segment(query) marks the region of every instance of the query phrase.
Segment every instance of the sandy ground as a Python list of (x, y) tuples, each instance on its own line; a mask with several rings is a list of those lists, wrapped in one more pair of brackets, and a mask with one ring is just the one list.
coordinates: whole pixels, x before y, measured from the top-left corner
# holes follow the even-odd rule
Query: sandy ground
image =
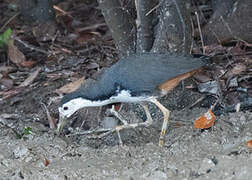
[(54, 180), (71, 179), (115, 179), (130, 180), (147, 179), (151, 180), (155, 179), (184, 180), (198, 179), (203, 180), (209, 179), (242, 180), (250, 180), (252, 176), (252, 148), (247, 147), (247, 141), (252, 138), (252, 112), (240, 112), (227, 114), (217, 117), (215, 125), (211, 128), (207, 130), (202, 130), (194, 129), (192, 123), (198, 115), (206, 111), (206, 109), (195, 108), (191, 110), (185, 109), (177, 111), (173, 111), (170, 120), (170, 126), (167, 133), (165, 141), (165, 147), (162, 148), (158, 146), (158, 135), (161, 122), (161, 116), (155, 119), (154, 125), (149, 128), (139, 128), (135, 130), (126, 130), (121, 132), (122, 138), (125, 143), (123, 147), (117, 145), (117, 136), (113, 135), (100, 139), (91, 139), (85, 136), (80, 136), (58, 137), (52, 130), (40, 123), (36, 122), (39, 117), (27, 115), (26, 121), (17, 121), (21, 117), (1, 118), (1, 121), (7, 121), (10, 126), (15, 124), (17, 128), (32, 127), (31, 133), (18, 139), (15, 133), (9, 128), (5, 128), (1, 127), (0, 136), (0, 179), (50, 179)]
[[(21, 179), (30, 180), (73, 180), (77, 179), (98, 180), (198, 180), (252, 180), (252, 147), (247, 146), (248, 141), (252, 139), (252, 111), (225, 114), (216, 117), (214, 126), (206, 130), (195, 129), (192, 124), (198, 117), (207, 111), (210, 106), (215, 103), (216, 99), (209, 95), (197, 94), (196, 86), (190, 86), (194, 83), (179, 85), (180, 91), (171, 91), (171, 97), (164, 97), (162, 103), (172, 111), (168, 130), (166, 134), (164, 147), (158, 147), (158, 141), (162, 120), (162, 114), (152, 105), (150, 109), (154, 121), (153, 125), (147, 128), (128, 129), (120, 131), (124, 146), (118, 146), (118, 138), (115, 133), (102, 138), (97, 138), (84, 135), (75, 135), (77, 127), (82, 126), (82, 131), (87, 131), (92, 129), (118, 123), (115, 118), (104, 115), (104, 109), (94, 108), (89, 108), (82, 110), (69, 119), (68, 127), (64, 130), (64, 135), (59, 136), (55, 134), (55, 130), (49, 128), (47, 115), (41, 103), (45, 104), (54, 120), (58, 120), (57, 101), (50, 104), (50, 99), (58, 96), (55, 90), (70, 82), (84, 76), (89, 79), (98, 69), (108, 67), (116, 61), (114, 48), (111, 44), (109, 36), (103, 28), (98, 31), (94, 30), (99, 35), (102, 31), (107, 37), (101, 41), (93, 42), (93, 35), (91, 43), (81, 47), (72, 47), (73, 43), (71, 32), (57, 35), (58, 44), (54, 42), (46, 44), (39, 41), (40, 37), (29, 36), (34, 29), (29, 26), (18, 25), (17, 22), (13, 21), (18, 32), (24, 31), (20, 35), (28, 44), (37, 42), (43, 49), (52, 51), (58, 54), (58, 48), (63, 54), (48, 59), (46, 54), (34, 54), (33, 50), (23, 50), (27, 60), (35, 60), (41, 70), (34, 82), (22, 88), (18, 87), (35, 69), (14, 68), (12, 73), (6, 70), (11, 76), (13, 84), (8, 91), (10, 97), (5, 99), (0, 96), (0, 180), (17, 180)], [(215, 46), (211, 47), (217, 56), (215, 61), (219, 63), (217, 70), (211, 73), (225, 72), (222, 80), (227, 81), (225, 87), (230, 88), (230, 92), (225, 92), (226, 99), (231, 100), (230, 104), (235, 104), (248, 96), (249, 92), (237, 91), (241, 86), (243, 90), (250, 90), (249, 78), (245, 78), (233, 89), (229, 87), (229, 80), (246, 76), (245, 70), (249, 60), (249, 44), (238, 43), (234, 48)], [(99, 16), (98, 8), (89, 7), (83, 13), (83, 5), (77, 5), (72, 10), (82, 18), (85, 13), (89, 16), (84, 16), (85, 23), (88, 22), (88, 27), (95, 24), (104, 22), (103, 17)], [(146, 119), (142, 109), (136, 105), (125, 105), (120, 113), (130, 122), (137, 122)], [(5, 12), (9, 8), (9, 18), (17, 17), (15, 12), (5, 4), (2, 8), (3, 25), (7, 21)], [(191, 109), (189, 107), (203, 96), (207, 97), (205, 102), (201, 101)], [(7, 54), (1, 54), (7, 62)], [(89, 40), (89, 36), (85, 37), (83, 33), (84, 41)], [(76, 22), (83, 21), (78, 19), (75, 14)], [(230, 55), (234, 56), (231, 62)], [(71, 57), (75, 53), (79, 55)]]

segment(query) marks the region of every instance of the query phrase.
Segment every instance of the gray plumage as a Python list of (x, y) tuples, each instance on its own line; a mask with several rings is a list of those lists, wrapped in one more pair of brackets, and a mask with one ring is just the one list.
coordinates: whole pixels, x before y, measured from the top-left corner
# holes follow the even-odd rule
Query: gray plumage
[(188, 56), (165, 54), (146, 53), (138, 55), (138, 54), (125, 57), (121, 59), (116, 63), (106, 70), (102, 75), (100, 80), (87, 82), (76, 91), (65, 96), (64, 97), (61, 102), (61, 105), (70, 100), (76, 98), (80, 97), (91, 100), (102, 100), (107, 99), (113, 95), (115, 95), (121, 90), (129, 90), (132, 96), (136, 96), (151, 95), (156, 90), (157, 86), (172, 78), (185, 73), (202, 67), (206, 63), (200, 58), (195, 58)]

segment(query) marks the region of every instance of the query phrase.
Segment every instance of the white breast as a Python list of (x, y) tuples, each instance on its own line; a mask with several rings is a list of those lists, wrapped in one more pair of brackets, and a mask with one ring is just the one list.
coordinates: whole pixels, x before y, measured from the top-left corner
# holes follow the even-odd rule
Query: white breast
[(130, 93), (130, 91), (124, 90), (120, 91), (116, 96), (112, 96), (109, 100), (115, 102), (113, 103), (120, 102), (131, 103), (136, 102), (147, 101), (150, 97), (141, 96), (137, 97), (132, 97)]

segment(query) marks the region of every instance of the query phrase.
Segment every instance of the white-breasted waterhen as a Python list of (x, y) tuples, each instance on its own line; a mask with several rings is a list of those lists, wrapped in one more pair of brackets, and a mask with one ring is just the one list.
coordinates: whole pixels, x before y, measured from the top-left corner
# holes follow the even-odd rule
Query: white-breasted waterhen
[[(145, 102), (152, 102), (161, 110), (164, 116), (164, 119), (159, 141), (159, 145), (162, 146), (164, 142), (164, 138), (168, 123), (170, 111), (161, 104), (157, 99), (158, 98), (165, 95), (170, 90), (177, 86), (179, 82), (189, 77), (203, 66), (204, 66), (205, 62), (202, 58), (194, 58), (190, 56), (150, 53), (143, 53), (145, 54), (133, 55), (122, 58), (116, 63), (109, 68), (102, 74), (100, 79), (83, 85), (79, 89), (72, 93), (65, 95), (61, 101), (59, 108), (59, 114), (60, 118), (57, 131), (59, 133), (65, 124), (67, 119), (78, 110), (85, 107), (103, 106), (108, 104), (119, 103), (140, 103), (143, 107), (145, 111), (147, 119), (145, 122), (130, 124), (120, 118), (124, 125), (117, 126), (114, 130), (118, 132), (119, 140), (120, 140), (119, 130), (126, 128), (134, 128), (138, 126), (148, 126), (152, 124), (152, 118)], [(114, 111), (118, 118), (120, 116)]]

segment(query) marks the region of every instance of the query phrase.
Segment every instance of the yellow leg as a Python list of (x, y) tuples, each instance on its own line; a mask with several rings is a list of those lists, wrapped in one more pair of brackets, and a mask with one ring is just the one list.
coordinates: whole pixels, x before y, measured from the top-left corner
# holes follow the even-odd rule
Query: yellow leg
[(161, 148), (164, 144), (164, 136), (165, 136), (168, 125), (169, 115), (170, 117), (170, 111), (162, 105), (159, 101), (155, 99), (151, 99), (150, 101), (156, 105), (162, 112), (164, 117), (164, 119), (160, 135), (159, 141), (159, 145)]
[(141, 104), (142, 107), (144, 108), (146, 115), (147, 118), (145, 124), (146, 122), (146, 126), (150, 126), (153, 122), (152, 118), (149, 111), (148, 106), (146, 105)]

